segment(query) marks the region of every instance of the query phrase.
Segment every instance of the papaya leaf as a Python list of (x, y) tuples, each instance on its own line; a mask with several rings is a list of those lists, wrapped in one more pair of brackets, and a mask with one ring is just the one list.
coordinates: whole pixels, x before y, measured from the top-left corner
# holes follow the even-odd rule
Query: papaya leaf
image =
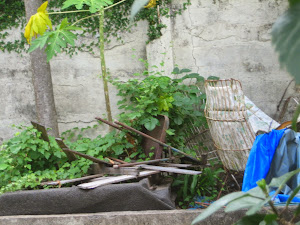
[(52, 24), (50, 20), (46, 10), (48, 3), (48, 1), (46, 1), (37, 9), (37, 13), (31, 16), (25, 28), (24, 36), (27, 40), (27, 41), (30, 45), (32, 38), (37, 36), (37, 34), (43, 35), (48, 28), (52, 29)]
[(43, 33), (45, 34), (32, 41), (31, 45), (28, 51), (29, 54), (31, 52), (38, 48), (42, 49), (45, 45), (47, 42), (48, 38), (51, 33), (52, 32), (45, 32), (47, 33)]
[(75, 5), (76, 9), (81, 10), (84, 4), (89, 6), (89, 9), (91, 13), (94, 13), (98, 11), (104, 7), (109, 5), (113, 4), (113, 2), (109, 0), (68, 0), (64, 2), (63, 5), (62, 9), (68, 8), (69, 7), (73, 5)]
[(149, 3), (144, 7), (147, 8), (151, 8), (156, 6), (156, 1), (158, 0), (150, 0)]
[(287, 71), (294, 77), (297, 84), (300, 84), (300, 66), (299, 62), (300, 54), (300, 5), (299, 1), (290, 1), (291, 5), (290, 9), (285, 12), (282, 16), (278, 18), (273, 26), (271, 34), (272, 36), (272, 43), (275, 47), (275, 49), (279, 54), (279, 61), (282, 68), (286, 68)]
[(135, 0), (132, 5), (131, 7), (131, 11), (130, 18), (132, 22), (134, 18), (139, 11), (144, 8), (144, 6), (150, 1), (148, 0)]
[(47, 61), (49, 62), (56, 53), (60, 53), (62, 48), (64, 48), (69, 44), (73, 46), (75, 45), (75, 41), (73, 41), (77, 39), (77, 36), (69, 30), (80, 30), (81, 28), (76, 27), (72, 26), (68, 26), (67, 18), (65, 18), (57, 28), (56, 30), (48, 32), (46, 32), (41, 36), (36, 39), (32, 42), (32, 46), (30, 47), (29, 52), (31, 52), (38, 48), (42, 49), (45, 45), (46, 47)]

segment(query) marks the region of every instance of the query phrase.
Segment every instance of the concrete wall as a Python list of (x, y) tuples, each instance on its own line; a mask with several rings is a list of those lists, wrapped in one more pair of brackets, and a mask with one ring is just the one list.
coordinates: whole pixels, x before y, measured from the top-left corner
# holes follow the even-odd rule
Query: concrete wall
[[(169, 26), (163, 32), (162, 38), (146, 45), (147, 35), (147, 22), (141, 22), (129, 33), (122, 34), (124, 44), (114, 41), (106, 47), (106, 55), (107, 65), (112, 76), (125, 80), (131, 77), (133, 73), (143, 71), (143, 64), (132, 58), (133, 54), (140, 58), (148, 58), (150, 65), (158, 65), (162, 61), (166, 62), (164, 69), (168, 75), (176, 64), (181, 68), (188, 68), (206, 77), (211, 75), (223, 78), (236, 78), (242, 81), (245, 94), (269, 115), (275, 117), (277, 113), (276, 107), (287, 85), (292, 78), (285, 72), (280, 70), (277, 57), (271, 45), (270, 34), (271, 27), (277, 17), (283, 13), (287, 6), (287, 0), (191, 0), (192, 5), (180, 15), (173, 18), (163, 18), (163, 22)], [(95, 124), (94, 117), (105, 115), (105, 106), (101, 79), (99, 79), (100, 65), (99, 52), (95, 55), (81, 53), (71, 58), (62, 54), (51, 60), (51, 66), (55, 97), (59, 123), (60, 132), (73, 127), (83, 127)], [(9, 125), (34, 120), (35, 116), (34, 98), (29, 58), (26, 54), (20, 56), (14, 53), (6, 53), (0, 52), (0, 104), (0, 141), (11, 137), (14, 131)], [(110, 87), (111, 103), (114, 116), (118, 113), (116, 91), (113, 87)], [(173, 0), (171, 7), (171, 15), (173, 10), (182, 7), (182, 0)], [(295, 85), (292, 84), (286, 96), (297, 96)], [(10, 38), (14, 40), (20, 33), (16, 30), (12, 30)], [(97, 133), (103, 133), (107, 131), (107, 126), (98, 128)], [(295, 104), (292, 102), (289, 112), (293, 111)], [(81, 43), (89, 40), (79, 40)]]

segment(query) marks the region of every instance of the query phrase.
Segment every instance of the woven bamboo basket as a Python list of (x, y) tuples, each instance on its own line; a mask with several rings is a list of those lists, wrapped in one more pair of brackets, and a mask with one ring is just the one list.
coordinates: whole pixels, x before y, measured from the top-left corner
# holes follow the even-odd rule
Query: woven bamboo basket
[(232, 79), (228, 80), (208, 80), (205, 82), (206, 98), (205, 114), (212, 138), (219, 157), (225, 167), (230, 170), (240, 171), (244, 171), (251, 148), (255, 139), (255, 134), (248, 120), (245, 104), (245, 98), (243, 93), (241, 83), (237, 80)]

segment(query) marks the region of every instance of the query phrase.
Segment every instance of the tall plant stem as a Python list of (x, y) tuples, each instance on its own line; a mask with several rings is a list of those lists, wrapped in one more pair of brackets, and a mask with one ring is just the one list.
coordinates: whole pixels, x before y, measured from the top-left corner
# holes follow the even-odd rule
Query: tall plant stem
[[(99, 36), (100, 46), (100, 53), (101, 67), (102, 75), (104, 90), (105, 99), (107, 115), (107, 118), (109, 122), (112, 122), (112, 117), (110, 103), (108, 88), (107, 75), (105, 60), (104, 53), (104, 10), (103, 7), (100, 11), (99, 20), (99, 32), (100, 38)], [(108, 129), (112, 130), (112, 126)]]

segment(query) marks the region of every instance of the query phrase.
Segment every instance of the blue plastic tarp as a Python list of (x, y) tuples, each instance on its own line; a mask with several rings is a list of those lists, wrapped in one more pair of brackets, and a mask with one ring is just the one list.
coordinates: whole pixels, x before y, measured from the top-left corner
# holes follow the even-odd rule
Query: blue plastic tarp
[(257, 136), (254, 142), (251, 150), (249, 156), (245, 170), (244, 175), (243, 182), (242, 191), (247, 191), (257, 186), (256, 182), (266, 177), (269, 171), (274, 154), (277, 147), (285, 131), (286, 130), (273, 130), (269, 133), (263, 134)]
[[(282, 137), (274, 155), (269, 172), (265, 179), (267, 183), (270, 183), (273, 178), (279, 177), (287, 173), (300, 168), (300, 133), (297, 133), (291, 129), (287, 129)], [(286, 184), (285, 188), (282, 191), (284, 195), (289, 195), (300, 183), (300, 173), (291, 178)]]

